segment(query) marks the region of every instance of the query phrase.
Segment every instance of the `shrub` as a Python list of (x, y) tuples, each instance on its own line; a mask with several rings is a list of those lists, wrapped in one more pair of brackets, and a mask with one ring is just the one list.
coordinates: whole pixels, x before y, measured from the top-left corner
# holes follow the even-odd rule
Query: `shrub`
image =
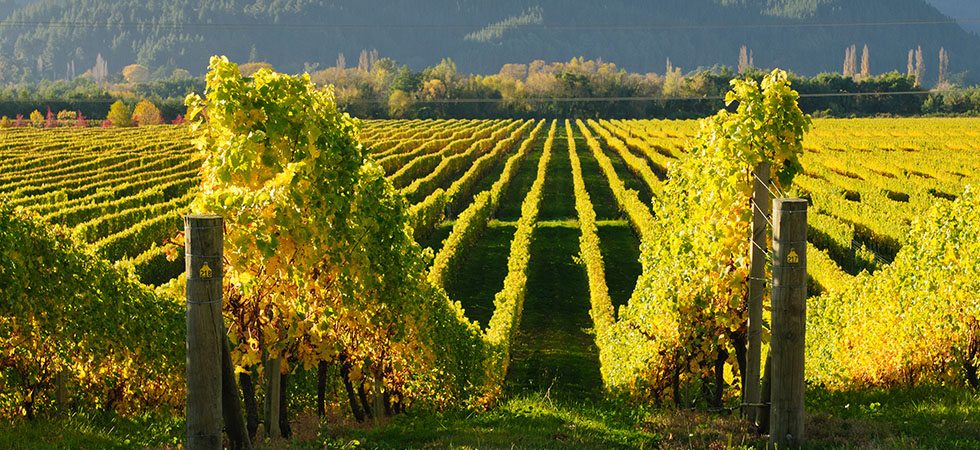
[(162, 115), (160, 111), (153, 103), (145, 99), (139, 102), (135, 107), (132, 116), (133, 123), (138, 126), (157, 125), (163, 123)]
[(34, 110), (30, 115), (30, 123), (32, 127), (39, 128), (44, 124), (44, 117), (42, 113), (38, 110)]
[(127, 127), (132, 126), (132, 113), (129, 108), (120, 100), (112, 104), (106, 120), (109, 121), (112, 126), (123, 127)]
[(138, 64), (132, 64), (123, 68), (122, 73), (125, 80), (130, 83), (144, 83), (150, 80), (150, 70), (143, 66)]

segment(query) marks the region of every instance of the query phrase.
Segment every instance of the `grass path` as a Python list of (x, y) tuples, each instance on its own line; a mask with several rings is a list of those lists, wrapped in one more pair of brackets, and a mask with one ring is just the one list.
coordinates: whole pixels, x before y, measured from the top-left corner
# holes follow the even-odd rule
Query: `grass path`
[(534, 233), (523, 313), (515, 342), (505, 390), (510, 393), (543, 393), (552, 397), (565, 398), (597, 397), (601, 395), (602, 386), (597, 350), (591, 330), (588, 282), (583, 269), (573, 260), (578, 252), (579, 233), (574, 204), (574, 193), (564, 127), (559, 127), (543, 193), (539, 225)]

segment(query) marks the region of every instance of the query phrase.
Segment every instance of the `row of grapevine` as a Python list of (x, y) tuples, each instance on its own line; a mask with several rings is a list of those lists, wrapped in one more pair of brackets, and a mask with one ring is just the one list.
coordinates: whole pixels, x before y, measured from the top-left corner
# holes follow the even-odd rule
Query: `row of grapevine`
[(489, 137), (472, 143), (466, 150), (452, 155), (442, 154), (439, 163), (426, 175), (415, 179), (412, 183), (401, 189), (401, 193), (412, 203), (419, 202), (453, 177), (462, 169), (473, 164), (479, 158), (488, 152), (495, 149), (505, 136), (510, 136), (509, 142), (518, 139), (529, 126), (531, 122), (525, 122), (515, 131), (512, 126), (499, 130)]
[(73, 236), (78, 240), (89, 242), (124, 231), (134, 223), (139, 223), (153, 219), (176, 210), (180, 211), (185, 209), (197, 194), (196, 190), (192, 189), (182, 196), (165, 202), (159, 202), (119, 210), (115, 213), (105, 214), (91, 220), (76, 225), (73, 230)]
[(57, 387), (64, 393), (64, 401), (89, 408), (130, 413), (142, 412), (150, 408), (180, 405), (183, 399), (183, 346), (184, 309), (180, 303), (157, 295), (116, 269), (107, 261), (75, 245), (68, 230), (16, 212), (0, 203), (0, 312), (0, 348), (4, 349), (0, 362), (0, 416), (31, 416), (55, 403)]
[[(507, 138), (495, 142), (493, 148), (475, 161), (467, 171), (450, 185), (447, 189), (437, 188), (423, 200), (413, 205), (409, 210), (410, 220), (416, 238), (420, 239), (426, 236), (440, 223), (445, 219), (447, 214), (467, 204), (476, 203), (474, 198), (470, 203), (464, 200), (471, 192), (473, 186), (494, 166), (504, 157), (523, 136), (527, 129), (533, 122), (529, 121), (524, 123)], [(540, 122), (528, 138), (511, 159), (520, 160), (525, 155), (529, 146), (541, 125)], [(500, 175), (502, 179), (508, 175)]]
[(650, 139), (639, 134), (634, 135), (631, 129), (625, 127), (619, 122), (602, 121), (597, 126), (609, 130), (609, 133), (619, 139), (629, 149), (645, 157), (651, 169), (660, 180), (665, 180), (669, 165), (677, 159), (670, 151), (658, 146), (658, 143), (652, 143)]
[(611, 359), (613, 354), (605, 343), (610, 339), (608, 335), (615, 320), (615, 311), (605, 277), (605, 266), (601, 250), (595, 211), (585, 184), (580, 161), (576, 148), (572, 126), (568, 120), (565, 124), (568, 139), (569, 157), (570, 155), (576, 209), (578, 217), (580, 233), (580, 244), (579, 257), (588, 277), (590, 305), (590, 313), (596, 333), (596, 341), (599, 351), (600, 369), (612, 367), (616, 362)]
[(587, 145), (607, 179), (621, 211), (625, 214), (636, 233), (643, 238), (652, 225), (654, 218), (649, 207), (641, 201), (636, 191), (628, 190), (616, 172), (611, 159), (606, 155), (601, 146), (583, 122), (577, 121), (579, 129), (584, 137)]
[(817, 383), (833, 387), (857, 385), (884, 385), (967, 381), (978, 388), (977, 371), (980, 366), (980, 302), (977, 297), (980, 285), (980, 197), (968, 187), (956, 201), (939, 203), (927, 214), (914, 222), (910, 229), (908, 244), (901, 249), (893, 263), (872, 275), (861, 274), (846, 287), (809, 300), (808, 306), (807, 355), (807, 378)]
[[(157, 284), (167, 281), (180, 271), (180, 263), (166, 260), (164, 242), (174, 234), (167, 228), (177, 223), (177, 219), (193, 196), (192, 188), (198, 184), (197, 173), (200, 162), (190, 149), (185, 127), (149, 127), (133, 130), (57, 130), (46, 133), (41, 130), (18, 130), (5, 133), (2, 167), (0, 178), (0, 195), (7, 195), (7, 203), (43, 215), (46, 221), (76, 227), (75, 236), (82, 241), (92, 243), (101, 254), (134, 269), (139, 278)], [(467, 128), (481, 128), (476, 137), (486, 137), (497, 125), (491, 121), (422, 121), (391, 128), (377, 128), (380, 137), (412, 131), (413, 136), (465, 137)], [(459, 145), (460, 140), (445, 140), (446, 145)]]
[[(858, 120), (825, 120), (816, 122), (816, 130), (807, 140), (802, 172), (795, 180), (796, 187), (790, 194), (812, 199), (810, 241), (831, 256), (840, 269), (854, 274), (866, 269), (872, 272), (892, 259), (902, 245), (912, 219), (930, 209), (933, 204), (955, 198), (954, 193), (968, 180), (977, 178), (979, 168), (970, 141), (976, 136), (970, 119), (943, 121), (941, 125), (934, 119), (904, 119), (890, 121)], [(655, 121), (605, 121), (601, 123), (635, 152), (646, 156), (653, 166), (674, 161), (668, 155), (687, 158), (681, 144), (696, 131), (689, 122)], [(815, 278), (837, 275), (810, 273)], [(937, 126), (950, 132), (937, 132)]]
[[(483, 233), (496, 210), (511, 181), (518, 171), (522, 162), (526, 157), (544, 125), (545, 121), (539, 121), (537, 125), (523, 142), (518, 150), (507, 162), (501, 175), (491, 188), (477, 195), (468, 208), (462, 212), (453, 225), (451, 233), (444, 241), (441, 249), (435, 257), (427, 279), (436, 286), (444, 287), (446, 278), (451, 276), (452, 271), (457, 265), (457, 260), (462, 257)], [(553, 138), (554, 130), (549, 131), (549, 137)], [(437, 192), (442, 198), (447, 198), (444, 193)], [(508, 149), (513, 144), (505, 144)]]
[(490, 348), (490, 354), (486, 364), (490, 388), (501, 388), (510, 362), (510, 351), (522, 314), (526, 289), (528, 265), (531, 257), (530, 250), (532, 238), (537, 222), (539, 207), (551, 157), (555, 134), (556, 122), (552, 122), (550, 130), (538, 165), (536, 178), (522, 204), (520, 217), (515, 234), (511, 243), (508, 261), (508, 271), (501, 291), (497, 293), (494, 299), (494, 312), (487, 327), (485, 338)]
[[(620, 308), (614, 322), (602, 299), (594, 305), (602, 375), (607, 388), (652, 401), (671, 399), (677, 403), (699, 400), (719, 407), (726, 395), (735, 395), (725, 380), (725, 367), (730, 367), (738, 380), (745, 369), (745, 361), (737, 357), (746, 342), (746, 307), (749, 254), (749, 222), (752, 215), (750, 169), (757, 161), (770, 160), (775, 180), (791, 180), (809, 121), (796, 107), (781, 109), (786, 105), (795, 105), (796, 93), (788, 87), (785, 73), (775, 72), (762, 83), (763, 88), (751, 81), (739, 81), (729, 96), (739, 101), (736, 113), (723, 112), (702, 121), (702, 129), (686, 157), (670, 165), (669, 177), (653, 200), (653, 214), (643, 206), (641, 214), (627, 214), (641, 239), (641, 272), (630, 301)], [(625, 188), (584, 123), (578, 125), (605, 173), (621, 209), (631, 206), (623, 201)], [(630, 158), (626, 145), (617, 139), (610, 141), (624, 160)], [(766, 121), (767, 114), (779, 115), (780, 120)], [(595, 254), (585, 262), (598, 267)], [(642, 222), (633, 217), (644, 213), (650, 216)], [(602, 293), (601, 284), (593, 281), (598, 293)], [(645, 161), (633, 155), (637, 166)]]
[(588, 123), (605, 141), (607, 146), (613, 149), (633, 173), (640, 178), (655, 196), (659, 194), (662, 189), (662, 185), (661, 181), (643, 158), (634, 155), (624, 142), (616, 137), (606, 129), (596, 122), (590, 119)]
[[(426, 123), (410, 124), (394, 124), (389, 128), (376, 128), (374, 134), (370, 130), (362, 129), (359, 135), (362, 141), (369, 147), (372, 154), (377, 158), (385, 156), (396, 149), (406, 141), (419, 140), (442, 130), (451, 129), (454, 125), (448, 125), (443, 121), (434, 121)], [(457, 126), (466, 124), (464, 122), (460, 122)]]
[[(75, 227), (73, 235), (76, 240), (93, 244), (99, 255), (126, 266), (126, 260), (157, 246), (174, 234), (173, 227), (179, 227), (179, 216), (194, 195), (191, 190), (198, 184), (196, 178), (199, 162), (195, 159), (188, 143), (184, 142), (185, 129), (178, 127), (150, 127), (137, 130), (58, 130), (48, 133), (28, 130), (10, 134), (12, 142), (21, 143), (4, 151), (13, 157), (4, 159), (4, 180), (0, 188), (8, 196), (7, 203), (21, 208), (30, 213), (41, 214), (47, 222)], [(146, 275), (150, 272), (177, 273), (181, 264), (160, 257), (151, 268), (139, 265), (136, 272), (140, 279), (154, 278), (155, 284), (168, 280)], [(48, 164), (29, 164), (30, 155), (24, 158), (17, 156), (24, 149), (32, 149), (30, 142), (48, 142), (45, 152), (34, 156), (34, 161), (44, 161)]]
[[(838, 368), (807, 376), (822, 384), (890, 383), (900, 379), (955, 378), (956, 365), (975, 358), (970, 290), (972, 236), (964, 222), (973, 218), (977, 196), (961, 189), (980, 175), (980, 160), (969, 143), (977, 138), (976, 121), (956, 120), (953, 134), (934, 130), (935, 122), (926, 119), (883, 128), (873, 121), (819, 121), (791, 193), (811, 197), (810, 274), (819, 293), (814, 321), (822, 334), (808, 350), (821, 366)], [(745, 173), (734, 170), (729, 160), (699, 147), (685, 152), (685, 140), (696, 132), (693, 122), (655, 121), (577, 121), (585, 146), (576, 149), (573, 123), (566, 122), (581, 237), (580, 255), (587, 272), (598, 343), (606, 385), (650, 397), (679, 396), (693, 384), (710, 384), (719, 362), (735, 367), (733, 351), (741, 337), (740, 285), (747, 251), (738, 246), (747, 209), (742, 197)], [(163, 241), (172, 236), (198, 182), (199, 159), (190, 151), (184, 127), (158, 127), (144, 130), (5, 130), (0, 148), (0, 193), (8, 205), (43, 215), (44, 221), (76, 227), (74, 238), (90, 242), (95, 252), (157, 285), (181, 272), (180, 262), (168, 261)], [(425, 276), (438, 287), (485, 229), (510, 181), (540, 138), (545, 121), (366, 121), (361, 136), (364, 147), (386, 163), (416, 202), (405, 212), (416, 237), (426, 235), (454, 211), (464, 210)], [(446, 375), (448, 384), (499, 388), (514, 327), (519, 320), (534, 219), (547, 170), (545, 160), (526, 199), (512, 246), (506, 288), (497, 295), (494, 323), (482, 336), (440, 289), (413, 284), (443, 331), (430, 335), (415, 321), (406, 326), (419, 336), (458, 336), (472, 348), (465, 351), (447, 343), (427, 348), (422, 359), (444, 351), (468, 362)], [(585, 187), (578, 150), (593, 154), (620, 208), (643, 243), (643, 275), (629, 304), (616, 319), (605, 283), (594, 210)], [(349, 346), (346, 358), (365, 380), (380, 376), (392, 392), (404, 393), (403, 373), (368, 363), (394, 334), (361, 334), (335, 328), (333, 338), (347, 333), (367, 340)], [(891, 327), (901, 331), (903, 339), (925, 339), (926, 330), (893, 314), (918, 305), (916, 316), (944, 328), (932, 341), (937, 350), (923, 353), (921, 348), (898, 342), (892, 351), (871, 344)], [(627, 187), (634, 175), (655, 193), (652, 209)], [(386, 311), (349, 312), (347, 326), (376, 323), (371, 315)], [(503, 171), (490, 189), (473, 196), (473, 189), (503, 165)], [(913, 300), (914, 293), (936, 288), (934, 303)], [(394, 367), (409, 359), (406, 346), (388, 357)], [(955, 245), (936, 244), (927, 235), (954, 236)], [(959, 317), (939, 316), (943, 302), (954, 305)], [(834, 347), (833, 328), (845, 329), (846, 340)], [(553, 122), (544, 149), (550, 155), (557, 127)], [(942, 290), (942, 273), (954, 274), (951, 289)], [(943, 261), (942, 271), (927, 268), (937, 257)], [(951, 220), (942, 214), (963, 215), (964, 221)], [(417, 385), (432, 389), (438, 379)], [(936, 207), (924, 222), (915, 219)], [(851, 315), (869, 323), (853, 324)], [(873, 299), (886, 305), (875, 311)]]
[(424, 165), (433, 160), (436, 164), (445, 156), (467, 148), (474, 141), (485, 138), (502, 124), (485, 123), (481, 125), (473, 124), (462, 127), (449, 129), (432, 136), (413, 139), (402, 141), (401, 146), (409, 147), (408, 151), (394, 153), (378, 159), (379, 164), (390, 174), (390, 178), (396, 186), (402, 187), (420, 174), (425, 172), (432, 167)]

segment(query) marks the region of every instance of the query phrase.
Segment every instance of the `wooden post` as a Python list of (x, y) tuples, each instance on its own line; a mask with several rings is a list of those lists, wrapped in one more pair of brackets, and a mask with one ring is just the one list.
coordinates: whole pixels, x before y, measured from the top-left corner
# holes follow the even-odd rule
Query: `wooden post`
[(804, 363), (807, 282), (807, 211), (808, 201), (804, 199), (777, 199), (774, 204), (774, 236), (772, 306), (772, 401), (769, 446), (782, 449), (801, 447), (804, 441)]
[(281, 358), (275, 358), (267, 361), (264, 368), (266, 380), (265, 405), (265, 427), (266, 435), (271, 438), (278, 438), (282, 437), (282, 432), (280, 426), (280, 412), (281, 362)]
[(68, 410), (67, 376), (67, 369), (63, 369), (56, 375), (56, 405), (59, 416), (65, 416)]
[(374, 396), (373, 400), (374, 422), (375, 427), (380, 426), (381, 417), (382, 417), (384, 409), (383, 386), (383, 373), (381, 368), (379, 366), (379, 372), (375, 377), (373, 390)]
[(767, 161), (756, 165), (754, 181), (753, 212), (748, 300), (748, 333), (744, 388), (745, 417), (758, 429), (759, 406), (761, 401), (760, 384), (763, 302), (766, 288), (765, 277), (765, 269), (768, 245), (767, 241), (768, 219), (771, 210), (768, 183), (770, 179), (770, 165)]
[(186, 310), (187, 340), (186, 368), (187, 384), (186, 413), (187, 450), (220, 449), (222, 445), (221, 371), (222, 363), (222, 346), (224, 330), (221, 316), (222, 282), (223, 221), (221, 217), (209, 215), (187, 215), (185, 221)]

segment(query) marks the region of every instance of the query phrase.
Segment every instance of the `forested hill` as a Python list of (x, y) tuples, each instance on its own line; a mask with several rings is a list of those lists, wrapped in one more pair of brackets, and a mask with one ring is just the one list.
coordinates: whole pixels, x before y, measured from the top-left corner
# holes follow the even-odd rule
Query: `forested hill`
[[(935, 24), (948, 18), (925, 0), (503, 0), (35, 0), (0, 0), (0, 14), (6, 18), (0, 28), (0, 83), (29, 78), (65, 78), (73, 61), (76, 76), (94, 66), (97, 54), (105, 56), (109, 71), (117, 73), (125, 65), (138, 62), (163, 75), (178, 67), (202, 74), (210, 54), (222, 53), (242, 62), (254, 57), (287, 71), (301, 71), (306, 63), (318, 63), (321, 68), (334, 65), (340, 52), (350, 67), (357, 64), (362, 49), (377, 49), (381, 57), (389, 57), (418, 69), (450, 56), (464, 72), (496, 73), (503, 64), (536, 60), (567, 60), (573, 57), (600, 58), (632, 71), (663, 73), (666, 59), (687, 70), (721, 64), (736, 66), (741, 45), (751, 48), (756, 67), (780, 66), (802, 74), (841, 70), (845, 47), (869, 45), (872, 73), (906, 69), (909, 48), (923, 47), (927, 81), (936, 78), (940, 46), (950, 53), (950, 74), (962, 74), (959, 81), (980, 82), (980, 38), (951, 23)], [(953, 0), (929, 0), (938, 3), (958, 3)]]
[(936, 7), (939, 11), (948, 16), (959, 21), (962, 26), (969, 31), (976, 32), (980, 32), (980, 3), (976, 0), (928, 0), (929, 3)]

